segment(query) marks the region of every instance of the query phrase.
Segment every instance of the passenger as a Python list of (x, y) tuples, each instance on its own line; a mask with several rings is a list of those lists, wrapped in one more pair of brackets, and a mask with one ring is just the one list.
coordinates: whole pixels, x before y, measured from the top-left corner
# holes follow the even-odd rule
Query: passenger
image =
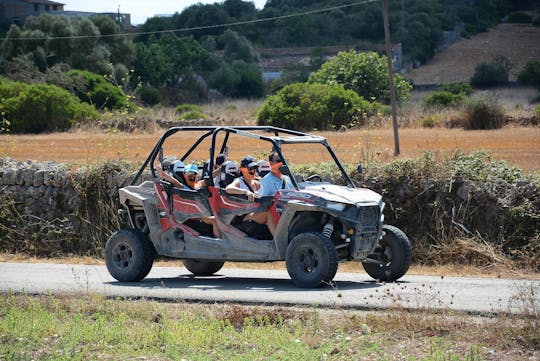
[(238, 177), (239, 173), (238, 165), (233, 161), (226, 161), (222, 166), (221, 168), (220, 177), (218, 181), (219, 187), (222, 188), (226, 188), (226, 186), (230, 184)]
[(156, 167), (156, 170), (159, 176), (169, 183), (175, 187), (180, 188), (184, 187), (183, 183), (184, 179), (183, 175), (185, 167), (183, 161), (178, 160), (171, 164), (172, 170), (172, 177), (170, 174), (163, 170), (162, 166), (159, 163)]
[[(253, 202), (256, 197), (260, 197), (263, 193), (263, 188), (256, 178), (259, 165), (252, 156), (247, 156), (243, 158), (242, 157), (240, 170), (241, 172), (241, 176), (237, 178), (230, 184), (226, 188), (226, 192), (230, 194), (241, 194), (247, 196), (249, 202)], [(260, 225), (266, 225), (272, 236), (275, 234), (275, 226), (272, 218), (268, 212), (252, 212), (243, 217), (242, 221), (246, 223), (254, 222)]]
[(221, 178), (222, 170), (222, 165), (229, 159), (227, 159), (225, 154), (221, 154), (216, 157), (214, 165), (214, 168), (212, 172), (212, 176), (214, 184), (214, 186), (218, 186)]
[(258, 165), (252, 156), (247, 156), (242, 158), (240, 168), (241, 176), (237, 178), (230, 184), (226, 188), (226, 192), (230, 194), (242, 194), (247, 196), (249, 202), (253, 202), (256, 195), (261, 195), (263, 190), (260, 183), (256, 178), (258, 169)]
[(280, 167), (284, 164), (279, 155), (276, 151), (272, 151), (269, 156), (269, 160), (271, 168), (271, 172), (264, 176), (260, 182), (262, 186), (264, 196), (274, 196), (278, 190), (283, 189), (287, 189), (289, 190), (294, 188), (290, 179), (288, 176), (281, 173)]

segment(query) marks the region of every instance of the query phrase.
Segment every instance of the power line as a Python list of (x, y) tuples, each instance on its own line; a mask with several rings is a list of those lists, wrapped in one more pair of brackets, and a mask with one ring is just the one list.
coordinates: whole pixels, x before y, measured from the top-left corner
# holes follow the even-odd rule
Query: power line
[(106, 34), (102, 35), (79, 35), (50, 37), (29, 37), (7, 38), (0, 38), (0, 41), (11, 40), (11, 41), (38, 40), (51, 40), (74, 39), (102, 38), (126, 36), (148, 35), (168, 33), (185, 32), (218, 28), (223, 27), (236, 26), (277, 20), (297, 17), (314, 14), (351, 7), (359, 5), (363, 5), (369, 3), (379, 2), (381, 0), (366, 0), (358, 2), (331, 7), (322, 9), (318, 9), (299, 13), (284, 15), (261, 19), (257, 19), (221, 24), (203, 26), (177, 29), (162, 30), (154, 31), (131, 33)]

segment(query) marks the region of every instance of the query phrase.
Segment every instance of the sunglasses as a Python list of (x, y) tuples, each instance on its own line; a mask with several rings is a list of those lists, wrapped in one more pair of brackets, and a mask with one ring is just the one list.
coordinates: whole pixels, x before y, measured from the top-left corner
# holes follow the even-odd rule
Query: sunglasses
[(248, 173), (251, 174), (255, 174), (257, 172), (257, 168), (250, 168), (249, 170), (248, 168)]
[(281, 162), (283, 161), (279, 158), (273, 158), (275, 159), (271, 160), (271, 162), (276, 163)]

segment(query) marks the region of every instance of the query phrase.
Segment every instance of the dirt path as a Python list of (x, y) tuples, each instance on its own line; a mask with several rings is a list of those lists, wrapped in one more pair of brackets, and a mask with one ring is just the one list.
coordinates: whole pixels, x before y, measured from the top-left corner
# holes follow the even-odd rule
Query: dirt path
[[(19, 160), (55, 161), (85, 165), (109, 159), (120, 159), (141, 162), (145, 159), (159, 137), (162, 133), (148, 134), (110, 134), (85, 132), (87, 133), (57, 133), (45, 135), (0, 135), (0, 157), (9, 157)], [(424, 151), (431, 151), (438, 155), (443, 155), (456, 150), (467, 152), (484, 150), (490, 152), (495, 159), (503, 159), (514, 165), (529, 171), (540, 171), (540, 128), (509, 128), (485, 131), (467, 131), (456, 129), (419, 129), (407, 128), (399, 130), (400, 140), (401, 158), (416, 158)], [(392, 129), (374, 129), (342, 132), (323, 132), (342, 160), (349, 163), (376, 161), (386, 162), (393, 159), (394, 146)], [(231, 151), (231, 156), (238, 159), (245, 153), (245, 149), (235, 149)], [(245, 144), (246, 150), (251, 144)], [(311, 159), (307, 154), (305, 159)]]

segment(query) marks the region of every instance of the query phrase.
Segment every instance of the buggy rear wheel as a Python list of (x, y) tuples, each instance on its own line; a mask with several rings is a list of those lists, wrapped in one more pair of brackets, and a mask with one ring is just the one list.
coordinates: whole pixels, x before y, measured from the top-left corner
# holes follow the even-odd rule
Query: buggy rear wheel
[(402, 277), (408, 270), (412, 261), (412, 248), (409, 240), (403, 231), (396, 227), (388, 225), (383, 226), (384, 235), (377, 246), (373, 254), (368, 257), (380, 262), (380, 264), (364, 262), (362, 264), (366, 272), (372, 277), (377, 280), (387, 282), (392, 282)]
[(145, 234), (138, 230), (134, 229), (123, 229), (114, 233), (109, 239), (106, 244), (105, 251), (105, 259), (107, 268), (110, 274), (117, 280), (123, 282), (134, 282), (139, 281), (145, 278), (151, 270), (154, 259), (154, 250), (152, 245)]
[(293, 238), (286, 251), (286, 264), (287, 270), (294, 284), (299, 287), (306, 288), (319, 287), (326, 283), (330, 283), (333, 279), (337, 271), (338, 265), (338, 258), (336, 249), (331, 240), (319, 233), (302, 233)]
[(209, 261), (201, 261), (193, 259), (184, 259), (183, 262), (185, 267), (192, 273), (196, 276), (210, 276), (214, 274), (220, 270), (223, 266), (225, 262)]

